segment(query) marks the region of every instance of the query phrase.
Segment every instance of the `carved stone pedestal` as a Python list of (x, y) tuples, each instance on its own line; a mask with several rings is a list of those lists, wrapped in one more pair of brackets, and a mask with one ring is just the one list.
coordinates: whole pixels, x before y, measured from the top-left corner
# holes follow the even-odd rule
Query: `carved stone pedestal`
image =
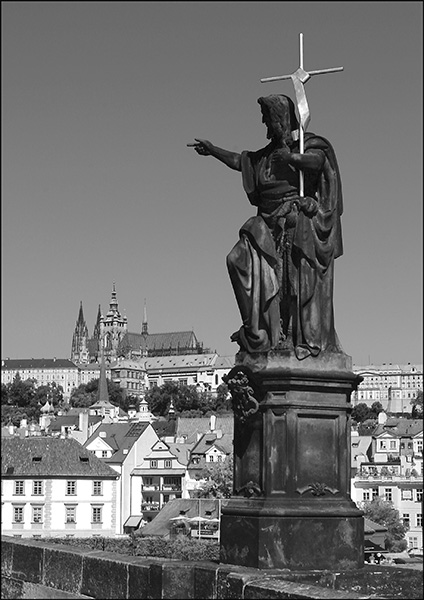
[(361, 379), (352, 372), (350, 357), (343, 354), (330, 354), (300, 361), (287, 351), (273, 357), (238, 355), (237, 364), (225, 379), (231, 391), (235, 416), (234, 445), (234, 496), (223, 505), (221, 521), (221, 562), (265, 569), (288, 568), (295, 570), (359, 568), (363, 566), (363, 515), (350, 498), (350, 397)]

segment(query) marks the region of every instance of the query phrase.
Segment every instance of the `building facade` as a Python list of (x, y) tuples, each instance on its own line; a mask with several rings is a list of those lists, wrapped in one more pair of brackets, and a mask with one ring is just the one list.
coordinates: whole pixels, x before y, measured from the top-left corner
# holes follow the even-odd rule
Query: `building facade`
[[(360, 454), (360, 460), (355, 469), (351, 481), (351, 496), (358, 506), (379, 496), (392, 503), (395, 509), (399, 511), (400, 517), (409, 528), (406, 537), (409, 548), (423, 548), (422, 524), (423, 500), (423, 421), (401, 418), (389, 418), (384, 422), (380, 423), (371, 436), (371, 453), (366, 452), (369, 448), (369, 436), (365, 436), (363, 450)], [(354, 454), (354, 443), (360, 444), (361, 436), (352, 436), (352, 459), (357, 458)]]
[(363, 379), (358, 388), (352, 395), (352, 400), (353, 406), (359, 403), (365, 403), (370, 407), (375, 402), (381, 402), (383, 409), (386, 413), (406, 414), (411, 413), (411, 403), (417, 396), (418, 390), (423, 390), (423, 373), (422, 364), (395, 364), (389, 363), (380, 365), (366, 365), (364, 366), (354, 365), (353, 370), (357, 375), (361, 375)]
[(64, 400), (68, 400), (72, 392), (79, 384), (79, 375), (78, 368), (73, 362), (68, 359), (53, 358), (49, 359), (2, 359), (1, 382), (6, 385), (12, 382), (18, 372), (23, 381), (30, 379), (35, 379), (37, 387), (48, 385), (54, 383), (62, 387)]
[(2, 438), (2, 470), (1, 479), (2, 511), (2, 534), (17, 537), (75, 537), (114, 536), (117, 531), (117, 521), (116, 506), (119, 475), (107, 465), (85, 450), (76, 440), (42, 437), (14, 438)]

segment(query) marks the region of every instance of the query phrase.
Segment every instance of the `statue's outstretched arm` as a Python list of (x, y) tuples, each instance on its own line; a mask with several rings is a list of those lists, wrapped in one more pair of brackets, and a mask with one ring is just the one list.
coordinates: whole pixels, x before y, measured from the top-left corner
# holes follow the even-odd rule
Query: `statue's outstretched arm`
[(210, 141), (195, 138), (195, 143), (186, 145), (194, 148), (198, 154), (205, 156), (212, 156), (222, 162), (228, 167), (237, 171), (241, 171), (241, 154), (226, 150), (213, 145)]

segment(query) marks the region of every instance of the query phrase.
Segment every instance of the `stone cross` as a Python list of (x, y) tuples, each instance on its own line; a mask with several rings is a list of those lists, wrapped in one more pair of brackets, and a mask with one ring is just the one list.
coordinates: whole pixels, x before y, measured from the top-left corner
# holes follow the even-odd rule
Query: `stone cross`
[[(303, 34), (299, 33), (299, 55), (300, 53), (299, 67), (295, 72), (289, 75), (276, 76), (261, 79), (261, 83), (277, 81), (287, 79), (292, 79), (295, 90), (297, 104), (300, 122), (299, 139), (300, 153), (304, 154), (304, 134), (310, 122), (310, 113), (304, 88), (304, 84), (310, 79), (312, 75), (322, 74), (342, 71), (344, 67), (337, 67), (306, 72), (303, 67)], [(303, 196), (304, 190), (304, 174), (300, 169), (300, 196)]]

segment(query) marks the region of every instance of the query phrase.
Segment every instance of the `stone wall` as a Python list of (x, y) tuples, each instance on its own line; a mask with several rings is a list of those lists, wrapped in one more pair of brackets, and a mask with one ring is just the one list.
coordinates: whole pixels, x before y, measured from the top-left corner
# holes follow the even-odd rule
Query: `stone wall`
[(287, 570), (264, 570), (205, 562), (192, 563), (169, 559), (134, 557), (99, 551), (93, 551), (27, 539), (16, 539), (4, 536), (2, 540), (1, 562), (2, 566), (2, 599), (24, 598), (39, 599), (59, 598), (139, 599), (267, 599), (316, 599), (329, 600), (381, 598), (422, 598), (422, 571), (402, 568), (368, 566), (356, 571), (334, 573), (329, 571), (294, 572)]

